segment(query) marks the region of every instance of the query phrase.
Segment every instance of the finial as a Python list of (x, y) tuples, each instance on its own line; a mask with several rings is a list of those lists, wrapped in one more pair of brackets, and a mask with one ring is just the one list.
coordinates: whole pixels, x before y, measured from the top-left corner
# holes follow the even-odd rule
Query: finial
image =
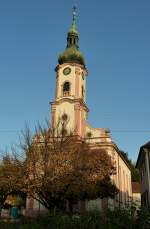
[(75, 3), (72, 9), (74, 11), (72, 12), (73, 16), (73, 24), (76, 20), (76, 18), (77, 12), (76, 14), (77, 7)]
[(76, 26), (76, 15), (77, 15), (76, 11), (77, 7), (76, 4), (74, 4), (72, 10), (72, 23), (69, 31), (68, 34), (71, 33), (69, 34), (74, 34), (75, 36), (75, 33), (77, 37), (78, 36), (78, 32)]

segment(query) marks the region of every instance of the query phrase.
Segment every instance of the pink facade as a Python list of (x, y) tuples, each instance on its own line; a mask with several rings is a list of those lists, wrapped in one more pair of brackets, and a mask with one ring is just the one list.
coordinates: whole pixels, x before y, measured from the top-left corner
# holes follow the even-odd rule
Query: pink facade
[(79, 68), (75, 68), (76, 79), (75, 80), (75, 95), (78, 99), (79, 95), (79, 85), (80, 87), (79, 83), (80, 71), (80, 69)]
[[(116, 168), (116, 174), (112, 176), (112, 180), (116, 185), (119, 190), (119, 194), (115, 198), (112, 204), (112, 200), (104, 198), (105, 199), (95, 201), (94, 203), (97, 203), (99, 208), (106, 209), (107, 207), (122, 206), (124, 207), (127, 200), (127, 195), (130, 196), (132, 191), (131, 184), (131, 173), (130, 169), (125, 161), (121, 155), (119, 150), (116, 145), (112, 140), (108, 130), (101, 128), (92, 128), (88, 123), (87, 117), (89, 110), (86, 103), (86, 80), (88, 72), (82, 55), (75, 44), (78, 44), (78, 35), (77, 30), (74, 35), (74, 28), (71, 33), (69, 31), (67, 37), (67, 49), (60, 55), (58, 60), (58, 64), (55, 70), (56, 72), (56, 87), (55, 100), (51, 104), (51, 124), (52, 128), (55, 128), (58, 122), (65, 113), (68, 119), (67, 128), (67, 133), (72, 131), (74, 135), (78, 135), (79, 139), (85, 140), (91, 148), (105, 149), (114, 161)], [(80, 207), (82, 210), (89, 206), (87, 202), (86, 206), (84, 202), (80, 203)], [(29, 200), (28, 208), (33, 208), (33, 202)]]
[(75, 112), (75, 123), (74, 127), (75, 131), (75, 134), (80, 136), (80, 127), (81, 129), (80, 125), (81, 127), (80, 122), (81, 124), (80, 115), (80, 104), (76, 103), (78, 104), (75, 104), (74, 108)]

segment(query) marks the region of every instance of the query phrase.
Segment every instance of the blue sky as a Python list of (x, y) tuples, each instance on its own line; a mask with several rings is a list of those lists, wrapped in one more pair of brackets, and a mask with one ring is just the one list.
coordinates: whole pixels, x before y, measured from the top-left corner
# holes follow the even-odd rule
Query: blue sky
[[(149, 88), (150, 82), (150, 0), (95, 0), (91, 1), (81, 0), (77, 0), (78, 11), (77, 24), (80, 35), (79, 47), (86, 59), (86, 64), (89, 71), (89, 75), (87, 79), (87, 102), (90, 109), (89, 118), (89, 123), (94, 127), (109, 128), (113, 139), (119, 148), (129, 153), (129, 157), (136, 160), (140, 146), (150, 140), (150, 108), (149, 104), (150, 92)], [(45, 119), (50, 117), (50, 110), (49, 101), (54, 100), (55, 86), (55, 74), (54, 69), (57, 64), (58, 55), (65, 49), (66, 43), (66, 35), (71, 23), (71, 12), (74, 1), (68, 0), (1, 0), (0, 3), (0, 149), (10, 148), (11, 144), (17, 142), (20, 132), (24, 127), (25, 122), (29, 123), (32, 130), (38, 121), (43, 123)]]

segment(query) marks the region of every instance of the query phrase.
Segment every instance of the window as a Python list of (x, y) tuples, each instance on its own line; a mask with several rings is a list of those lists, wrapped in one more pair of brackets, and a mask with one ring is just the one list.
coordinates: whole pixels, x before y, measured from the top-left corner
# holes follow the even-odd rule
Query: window
[(84, 87), (83, 86), (81, 87), (82, 93), (82, 97), (84, 97)]
[(68, 116), (65, 112), (62, 116), (62, 120), (65, 121), (69, 120), (68, 119)]
[(62, 136), (66, 136), (67, 135), (67, 131), (64, 126), (61, 131)]
[(70, 94), (70, 83), (69, 82), (65, 82), (63, 86), (63, 96), (69, 96)]

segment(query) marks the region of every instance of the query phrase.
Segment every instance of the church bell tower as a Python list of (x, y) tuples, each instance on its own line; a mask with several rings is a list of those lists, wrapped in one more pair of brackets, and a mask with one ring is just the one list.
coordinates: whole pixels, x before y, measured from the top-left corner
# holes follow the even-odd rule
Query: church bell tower
[(58, 60), (58, 64), (55, 69), (56, 73), (56, 91), (55, 100), (51, 104), (51, 109), (52, 127), (55, 128), (61, 118), (65, 116), (68, 120), (67, 127), (67, 131), (70, 132), (70, 131), (84, 139), (86, 132), (86, 122), (88, 110), (86, 103), (86, 78), (88, 73), (85, 64), (84, 58), (80, 51), (78, 46), (79, 36), (76, 25), (76, 7), (73, 7), (73, 11), (72, 24), (70, 29), (67, 35), (67, 43), (65, 51), (61, 54), (59, 56)]

